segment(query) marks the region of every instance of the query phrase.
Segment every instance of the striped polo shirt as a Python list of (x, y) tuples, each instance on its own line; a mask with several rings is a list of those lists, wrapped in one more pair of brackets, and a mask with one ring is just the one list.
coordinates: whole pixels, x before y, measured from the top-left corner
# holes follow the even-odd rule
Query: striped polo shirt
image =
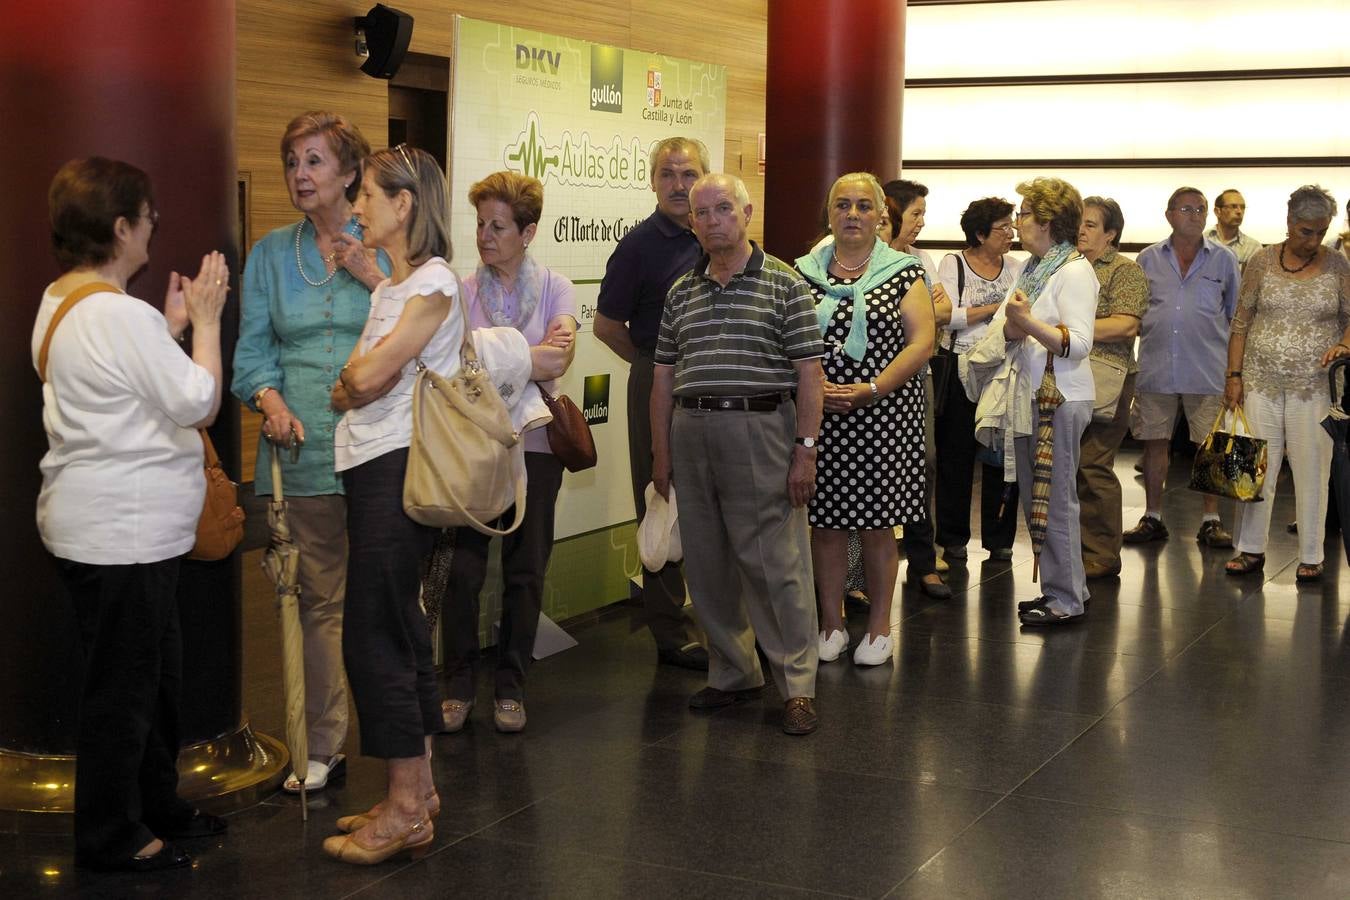
[(676, 396), (748, 396), (794, 390), (798, 384), (794, 363), (825, 355), (810, 288), (794, 269), (751, 243), (752, 253), (743, 270), (732, 277), (725, 288), (707, 273), (709, 259), (705, 255), (696, 266), (673, 284), (666, 300), (654, 359), (657, 365), (675, 366), (674, 392)]

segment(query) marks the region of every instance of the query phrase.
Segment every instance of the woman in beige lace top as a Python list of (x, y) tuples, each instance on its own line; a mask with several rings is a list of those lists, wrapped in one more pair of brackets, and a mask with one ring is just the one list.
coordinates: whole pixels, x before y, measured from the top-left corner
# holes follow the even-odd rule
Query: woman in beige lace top
[(1262, 569), (1281, 457), (1287, 452), (1294, 480), (1300, 551), (1297, 581), (1314, 581), (1322, 577), (1323, 543), (1332, 442), (1320, 424), (1330, 408), (1324, 368), (1333, 360), (1350, 353), (1350, 261), (1321, 245), (1338, 208), (1330, 194), (1318, 186), (1303, 186), (1289, 196), (1286, 240), (1253, 255), (1244, 272), (1238, 309), (1231, 326), (1225, 399), (1228, 408), (1244, 405), (1254, 436), (1266, 439), (1270, 466), (1262, 494), (1264, 502), (1240, 504), (1234, 544), (1239, 553), (1226, 565), (1229, 574), (1244, 574)]

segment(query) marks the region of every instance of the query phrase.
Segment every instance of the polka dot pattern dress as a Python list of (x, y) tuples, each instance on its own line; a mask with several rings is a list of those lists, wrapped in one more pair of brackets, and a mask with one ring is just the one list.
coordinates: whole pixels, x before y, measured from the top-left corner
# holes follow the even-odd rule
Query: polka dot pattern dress
[[(917, 376), (877, 402), (846, 413), (825, 412), (821, 428), (817, 467), (817, 491), (809, 507), (810, 526), (835, 529), (878, 529), (921, 520), (925, 495), (924, 442), (925, 398), (921, 379)], [(852, 296), (842, 297), (824, 335), (826, 355), (822, 361), (826, 379), (834, 383), (867, 383), (874, 380), (906, 346), (899, 304), (910, 288), (921, 276), (921, 268), (911, 265), (867, 293), (868, 348), (861, 362), (842, 353), (852, 318)], [(852, 280), (830, 276), (831, 284), (849, 284)], [(817, 304), (825, 293), (811, 284)]]

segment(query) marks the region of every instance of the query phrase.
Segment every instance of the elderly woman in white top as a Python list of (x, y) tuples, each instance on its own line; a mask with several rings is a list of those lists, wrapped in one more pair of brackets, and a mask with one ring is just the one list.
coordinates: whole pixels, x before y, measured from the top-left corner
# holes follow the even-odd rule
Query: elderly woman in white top
[(1075, 249), (1083, 208), (1081, 197), (1073, 186), (1057, 178), (1040, 177), (1016, 186), (1023, 199), (1015, 220), (1023, 246), (1031, 255), (997, 318), (1007, 339), (1019, 343), (1008, 346), (1019, 373), (1012, 397), (1021, 401), (1029, 397), (1029, 433), (1016, 432), (1014, 444), (1019, 491), (1030, 528), (1033, 497), (1033, 470), (1037, 448), (1035, 395), (1050, 364), (1063, 402), (1053, 413), (1052, 463), (1046, 532), (1039, 558), (1041, 597), (1019, 604), (1019, 618), (1024, 625), (1061, 625), (1083, 620), (1088, 596), (1081, 552), (1079, 510), (1076, 481), (1082, 434), (1091, 420), (1095, 387), (1088, 359), (1093, 340), (1098, 284), (1092, 265)]
[(1343, 256), (1321, 245), (1337, 210), (1333, 197), (1317, 185), (1298, 188), (1288, 199), (1287, 240), (1256, 252), (1244, 270), (1238, 310), (1231, 324), (1225, 402), (1230, 409), (1244, 404), (1254, 436), (1266, 439), (1271, 469), (1262, 492), (1264, 502), (1239, 505), (1234, 544), (1239, 553), (1226, 565), (1228, 573), (1239, 575), (1263, 568), (1272, 505), (1276, 494), (1278, 461), (1287, 454), (1294, 479), (1300, 548), (1296, 581), (1316, 581), (1323, 575), (1323, 546), (1332, 440), (1321, 426), (1330, 404), (1324, 369), (1335, 359), (1350, 355), (1350, 265)]
[[(54, 177), (49, 194), (53, 247), (63, 274), (46, 289), (34, 327), (31, 347), (43, 385), (43, 419), (50, 446), (41, 463), (43, 482), (37, 505), (37, 526), (72, 599), (85, 661), (78, 720), (74, 826), (76, 864), (88, 868), (142, 872), (190, 865), (189, 855), (164, 839), (210, 836), (226, 830), (224, 820), (201, 813), (177, 796), (178, 700), (182, 655), (176, 598), (180, 559), (192, 549), (204, 499), (203, 444), (195, 430), (213, 422), (221, 401), (220, 324), (229, 272), (219, 252), (207, 255), (195, 280), (172, 273), (163, 313), (126, 293), (127, 282), (148, 262), (150, 241), (158, 220), (148, 176), (127, 163), (96, 157), (67, 162)], [(191, 358), (175, 343), (192, 324)]]

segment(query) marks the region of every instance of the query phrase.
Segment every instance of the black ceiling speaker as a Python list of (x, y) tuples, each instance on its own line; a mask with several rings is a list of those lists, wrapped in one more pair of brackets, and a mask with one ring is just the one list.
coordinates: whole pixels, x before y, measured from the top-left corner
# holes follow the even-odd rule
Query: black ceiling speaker
[(390, 79), (396, 74), (409, 48), (414, 21), (411, 15), (383, 4), (375, 4), (364, 17), (356, 17), (354, 21), (357, 34), (357, 53), (362, 54), (363, 45), (369, 56), (359, 68), (370, 76), (383, 79)]

